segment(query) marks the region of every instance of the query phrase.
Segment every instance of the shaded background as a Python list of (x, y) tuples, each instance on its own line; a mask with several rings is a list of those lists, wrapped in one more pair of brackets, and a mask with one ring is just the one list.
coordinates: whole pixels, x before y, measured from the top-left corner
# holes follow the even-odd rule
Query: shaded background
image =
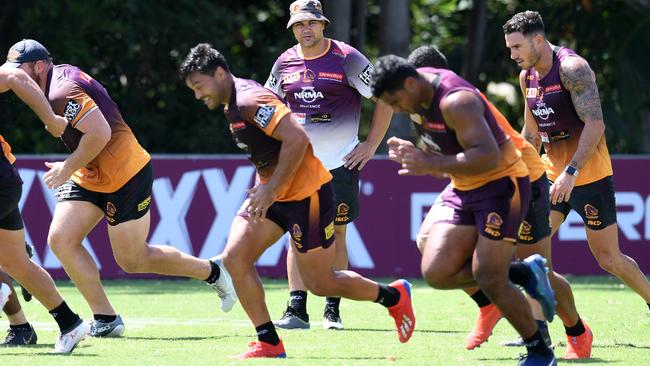
[[(178, 66), (191, 47), (200, 42), (209, 42), (225, 54), (235, 75), (264, 82), (276, 57), (295, 42), (286, 25), (290, 1), (104, 0), (93, 1), (55, 0), (2, 0), (0, 15), (0, 54), (5, 54), (11, 45), (23, 38), (36, 38), (47, 47), (57, 63), (69, 63), (81, 67), (107, 88), (143, 146), (153, 153), (233, 153), (239, 151), (232, 142), (220, 111), (208, 113), (177, 76)], [(518, 92), (516, 77), (519, 71), (504, 45), (501, 25), (515, 13), (528, 9), (541, 11), (547, 28), (547, 36), (552, 42), (571, 47), (586, 58), (596, 72), (607, 126), (607, 135), (610, 153), (650, 153), (650, 74), (647, 68), (650, 45), (650, 0), (507, 1), (503, 0), (323, 0), (325, 14), (332, 22), (325, 34), (352, 44), (373, 60), (379, 55), (389, 53), (405, 56), (413, 49), (423, 44), (437, 44), (448, 56), (452, 68), (489, 94), (515, 126), (521, 124), (522, 99), (519, 94), (508, 96), (508, 91)], [(0, 95), (1, 131), (9, 140), (17, 153), (65, 153), (61, 143), (45, 134), (35, 116), (10, 93)], [(388, 135), (409, 136), (408, 125), (394, 122)], [(364, 120), (369, 121), (371, 103), (366, 101)], [(368, 123), (363, 123), (362, 134), (366, 132)]]

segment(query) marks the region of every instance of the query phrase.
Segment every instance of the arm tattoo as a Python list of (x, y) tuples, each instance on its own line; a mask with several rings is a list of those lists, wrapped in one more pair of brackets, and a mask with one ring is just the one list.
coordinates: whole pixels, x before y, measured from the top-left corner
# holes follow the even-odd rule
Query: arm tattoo
[(526, 140), (533, 145), (538, 153), (542, 150), (541, 149), (542, 144), (541, 139), (538, 133), (533, 133), (526, 131), (525, 130), (522, 134), (525, 140)]
[(586, 61), (580, 58), (575, 57), (571, 57), (562, 62), (560, 69), (560, 78), (565, 87), (570, 93), (574, 107), (579, 117), (583, 122), (594, 121), (603, 121), (602, 111), (598, 91), (593, 72)]

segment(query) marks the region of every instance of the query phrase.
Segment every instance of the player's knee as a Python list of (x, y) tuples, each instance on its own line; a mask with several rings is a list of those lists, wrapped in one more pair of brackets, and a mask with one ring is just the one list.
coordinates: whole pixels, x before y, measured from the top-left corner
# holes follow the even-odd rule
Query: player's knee
[(322, 296), (327, 296), (336, 295), (333, 290), (331, 284), (323, 280), (316, 279), (309, 281), (305, 281), (305, 284), (309, 291), (313, 293), (314, 295), (324, 297)]
[(433, 266), (429, 265), (425, 266), (423, 264), (422, 269), (422, 273), (423, 277), (430, 286), (436, 289), (448, 289), (449, 287), (448, 282), (449, 284), (448, 278), (444, 271), (438, 270)]
[(231, 275), (235, 277), (239, 277), (243, 273), (252, 268), (252, 264), (247, 261), (244, 256), (234, 251), (227, 251), (222, 254), (221, 258), (222, 262), (226, 269)]
[(137, 273), (141, 273), (146, 272), (142, 268), (142, 264), (141, 259), (136, 257), (130, 256), (115, 256), (115, 259), (120, 268), (125, 272), (130, 274)]
[(506, 276), (500, 276), (487, 270), (479, 269), (473, 272), (474, 277), (477, 283), (482, 290), (487, 294), (497, 294), (506, 287), (508, 286), (508, 282)]
[(47, 243), (55, 254), (56, 256), (64, 255), (75, 245), (81, 245), (83, 238), (73, 238), (66, 234), (62, 231), (56, 230), (51, 230), (48, 235)]
[(617, 257), (608, 253), (597, 253), (596, 258), (599, 265), (602, 269), (610, 273), (614, 274), (618, 273), (618, 268), (616, 258)]

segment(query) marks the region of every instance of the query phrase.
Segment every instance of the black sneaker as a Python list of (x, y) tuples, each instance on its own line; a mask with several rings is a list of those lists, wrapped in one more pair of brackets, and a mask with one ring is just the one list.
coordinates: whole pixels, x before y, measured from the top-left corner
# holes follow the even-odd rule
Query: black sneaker
[(30, 324), (28, 328), (23, 328), (15, 329), (11, 328), (7, 331), (7, 335), (4, 341), (0, 345), (5, 346), (16, 346), (33, 345), (37, 343), (37, 336), (32, 326)]
[(290, 306), (287, 307), (280, 320), (274, 322), (274, 325), (279, 328), (286, 329), (310, 329), (309, 317), (307, 313), (302, 314), (298, 311)]
[[(539, 329), (543, 339), (548, 347), (552, 350), (555, 349), (551, 339), (548, 327), (541, 327), (540, 325)], [(512, 347), (525, 347), (525, 343), (521, 337), (522, 336), (517, 336), (514, 340), (501, 343), (501, 346)]]
[(344, 328), (342, 322), (338, 309), (330, 307), (325, 307), (323, 319), (323, 329), (341, 330)]

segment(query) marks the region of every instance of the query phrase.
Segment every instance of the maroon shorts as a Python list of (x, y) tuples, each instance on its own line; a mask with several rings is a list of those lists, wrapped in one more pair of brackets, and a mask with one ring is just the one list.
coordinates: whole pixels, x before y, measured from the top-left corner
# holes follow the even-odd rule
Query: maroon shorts
[(458, 225), (473, 225), (482, 236), (492, 240), (503, 240), (516, 242), (520, 225), (527, 212), (530, 200), (531, 187), (528, 177), (522, 178), (504, 177), (488, 183), (478, 188), (467, 191), (458, 190), (448, 186), (438, 197), (431, 210), (434, 218), (433, 223), (448, 223)]
[[(299, 201), (274, 202), (266, 212), (266, 218), (274, 222), (285, 232), (289, 232), (298, 251), (304, 253), (312, 249), (330, 247), (334, 242), (334, 220), (336, 212), (336, 204), (332, 182), (327, 182), (309, 197)], [(238, 212), (239, 216), (249, 216), (244, 212)]]

